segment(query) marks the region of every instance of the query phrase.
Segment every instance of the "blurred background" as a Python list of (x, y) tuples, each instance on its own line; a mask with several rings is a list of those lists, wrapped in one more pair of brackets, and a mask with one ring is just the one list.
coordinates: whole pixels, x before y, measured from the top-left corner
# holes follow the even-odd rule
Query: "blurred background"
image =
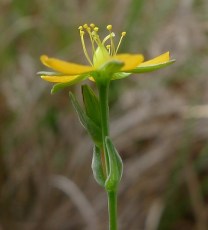
[[(46, 54), (67, 60), (86, 63), (81, 46), (78, 30), (79, 25), (93, 22), (105, 31), (106, 24), (112, 24), (115, 32), (119, 35), (122, 31), (128, 32), (119, 52), (143, 53), (148, 60), (168, 50), (177, 61), (175, 64), (156, 72), (138, 75), (112, 83), (110, 97), (111, 135), (124, 161), (124, 173), (119, 192), (119, 230), (208, 230), (208, 77), (208, 0), (202, 0), (91, 0), (61, 0), (57, 1), (41, 0), (0, 0), (0, 7), (0, 188), (0, 230), (107, 230), (107, 206), (105, 193), (94, 181), (91, 170), (92, 144), (88, 136), (79, 123), (68, 97), (69, 88), (55, 95), (50, 95), (51, 84), (43, 81), (35, 73), (45, 69), (39, 61), (39, 55)], [(80, 84), (70, 88), (81, 101)]]

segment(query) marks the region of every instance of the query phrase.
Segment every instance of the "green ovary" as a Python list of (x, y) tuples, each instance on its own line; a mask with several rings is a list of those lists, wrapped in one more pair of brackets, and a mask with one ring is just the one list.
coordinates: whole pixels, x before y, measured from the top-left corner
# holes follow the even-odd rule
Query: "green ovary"
[(96, 50), (93, 57), (93, 64), (95, 68), (99, 68), (100, 67), (109, 60), (110, 60), (110, 56), (106, 48), (102, 45), (100, 45)]

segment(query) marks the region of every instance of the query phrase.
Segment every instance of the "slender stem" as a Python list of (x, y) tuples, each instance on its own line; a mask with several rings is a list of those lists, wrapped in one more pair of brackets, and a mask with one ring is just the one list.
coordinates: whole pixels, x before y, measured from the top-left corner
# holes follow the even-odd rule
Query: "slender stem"
[(109, 218), (109, 230), (117, 230), (117, 193), (113, 191), (112, 192), (108, 192), (108, 202)]
[(102, 137), (103, 147), (105, 159), (105, 164), (106, 168), (105, 170), (107, 173), (108, 175), (109, 171), (109, 161), (108, 156), (106, 152), (105, 141), (106, 136), (109, 136), (109, 113), (108, 98), (109, 84), (107, 81), (106, 84), (100, 84), (98, 85), (99, 95), (100, 107), (101, 115)]
[[(98, 84), (99, 97), (101, 116), (102, 136), (103, 145), (105, 164), (105, 170), (108, 176), (110, 170), (109, 163), (109, 161), (106, 147), (105, 140), (106, 136), (109, 136), (109, 113), (108, 98), (109, 86), (109, 82), (106, 82), (102, 84)], [(117, 230), (117, 193), (114, 191), (110, 191), (112, 192), (107, 192), (108, 198), (108, 204), (109, 222), (109, 230)]]

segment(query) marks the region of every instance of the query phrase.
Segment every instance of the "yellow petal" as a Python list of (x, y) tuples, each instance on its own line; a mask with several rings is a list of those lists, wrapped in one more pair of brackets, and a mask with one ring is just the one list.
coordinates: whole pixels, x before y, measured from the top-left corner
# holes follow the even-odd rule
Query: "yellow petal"
[(41, 62), (46, 66), (51, 68), (61, 73), (72, 75), (76, 75), (80, 74), (94, 70), (94, 68), (90, 66), (76, 64), (74, 63), (68, 62), (53, 58), (49, 58), (48, 56), (44, 55), (43, 54), (40, 58)]
[(146, 67), (146, 66), (159, 64), (167, 62), (171, 59), (170, 58), (169, 52), (167, 52), (163, 54), (158, 56), (157, 57), (145, 62), (144, 62), (137, 67)]
[(42, 79), (46, 81), (57, 83), (63, 83), (72, 81), (79, 77), (79, 75), (67, 76), (48, 76), (44, 75), (40, 77), (42, 78)]
[(124, 67), (122, 67), (121, 71), (125, 71), (133, 69), (140, 64), (144, 60), (143, 55), (139, 54), (131, 55), (133, 54), (120, 54), (115, 56), (114, 55), (113, 59), (118, 60), (122, 62), (124, 62)]

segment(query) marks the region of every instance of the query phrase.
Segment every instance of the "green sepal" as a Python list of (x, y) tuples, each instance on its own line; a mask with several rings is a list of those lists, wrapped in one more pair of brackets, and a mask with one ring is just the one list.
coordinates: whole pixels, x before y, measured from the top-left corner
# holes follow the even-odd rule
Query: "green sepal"
[(129, 76), (130, 74), (131, 76), (131, 73), (121, 72), (117, 72), (119, 73), (115, 73), (113, 76), (112, 80), (117, 80), (125, 78)]
[(97, 97), (91, 88), (87, 85), (83, 85), (82, 88), (82, 92), (83, 100), (85, 108), (86, 113), (89, 118), (98, 126), (100, 127), (101, 122), (100, 119), (100, 109), (99, 102)]
[(37, 75), (42, 76), (64, 76), (67, 74), (63, 74), (58, 72), (53, 72), (49, 71), (51, 72), (47, 71), (41, 71), (37, 72)]
[(93, 172), (94, 177), (96, 181), (100, 186), (104, 187), (105, 185), (105, 178), (102, 165), (101, 157), (101, 153), (100, 149), (96, 146), (94, 146), (93, 151), (93, 155), (91, 167)]
[(68, 87), (75, 84), (80, 83), (78, 82), (82, 81), (88, 77), (88, 75), (81, 75), (79, 76), (75, 79), (69, 82), (63, 83), (59, 83), (55, 84), (51, 90), (51, 94), (53, 94), (66, 87)]
[(170, 60), (170, 61), (158, 64), (156, 64), (148, 66), (143, 66), (145, 67), (139, 66), (133, 69), (128, 71), (129, 72), (119, 72), (114, 74), (112, 80), (117, 80), (125, 78), (134, 73), (141, 73), (150, 72), (161, 69), (162, 68), (163, 68), (172, 64), (176, 61), (173, 59), (174, 60)]
[(109, 173), (106, 180), (105, 185), (105, 187), (108, 192), (115, 191), (116, 191), (122, 176), (123, 170), (123, 165), (122, 160), (120, 156), (109, 137), (106, 137), (105, 139), (105, 143), (109, 160)]
[(114, 74), (115, 73), (121, 70), (121, 69), (124, 65), (124, 63), (116, 60), (113, 60), (109, 61), (100, 67), (98, 71), (94, 71), (92, 75), (97, 84), (108, 82), (111, 80)]
[(124, 65), (124, 63), (120, 61), (114, 60), (110, 60), (112, 61), (109, 61), (100, 67), (100, 70), (108, 73), (115, 73), (119, 71)]
[(143, 66), (139, 66), (129, 71), (131, 73), (142, 73), (154, 71), (165, 67), (170, 65), (174, 63), (175, 61), (174, 59), (163, 63), (158, 64), (154, 64), (147, 66), (141, 67)]
[(87, 130), (95, 144), (98, 146), (101, 146), (102, 140), (102, 133), (101, 128), (94, 123), (86, 114), (81, 107), (75, 96), (74, 96), (70, 91), (69, 96), (72, 102), (72, 104), (75, 110), (76, 111), (80, 122), (86, 130)]

